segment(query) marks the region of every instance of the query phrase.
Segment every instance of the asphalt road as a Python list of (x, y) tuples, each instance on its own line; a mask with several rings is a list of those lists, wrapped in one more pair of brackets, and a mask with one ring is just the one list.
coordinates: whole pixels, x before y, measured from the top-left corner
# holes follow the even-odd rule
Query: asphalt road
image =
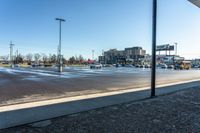
[[(78, 95), (106, 92), (116, 90), (142, 87), (146, 87), (150, 86), (150, 69), (134, 68), (112, 68), (94, 69), (90, 69), (87, 67), (66, 67), (63, 73), (56, 72), (56, 68), (17, 68), (13, 69), (7, 68), (0, 68), (0, 106), (11, 104), (49, 99), (54, 98), (75, 96)], [(175, 82), (191, 80), (192, 79), (200, 79), (200, 70), (171, 70), (157, 69), (157, 84), (175, 83)]]

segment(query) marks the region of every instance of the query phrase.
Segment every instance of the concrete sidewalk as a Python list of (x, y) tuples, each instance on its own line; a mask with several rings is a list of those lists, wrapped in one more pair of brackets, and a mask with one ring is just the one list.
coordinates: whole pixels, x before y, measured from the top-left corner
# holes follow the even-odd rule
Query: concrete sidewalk
[[(67, 98), (55, 99), (44, 101), (35, 102), (18, 104), (15, 105), (5, 106), (0, 107), (0, 129), (17, 126), (29, 123), (31, 123), (43, 120), (50, 119), (66, 115), (74, 114), (76, 113), (83, 112), (95, 109), (114, 105), (119, 104), (125, 103), (133, 101), (143, 100), (144, 99), (149, 98), (150, 94), (150, 90), (147, 88), (140, 88), (136, 89), (132, 89), (109, 92), (93, 94)], [(195, 87), (200, 86), (200, 81), (187, 81), (189, 82), (176, 83), (176, 85), (172, 84), (167, 84), (169, 85), (164, 87), (160, 86), (157, 88), (156, 93), (158, 96), (167, 94), (178, 91)]]
[(112, 133), (120, 132), (118, 133), (135, 132), (150, 132), (154, 133), (167, 132), (178, 132), (182, 133), (187, 132), (200, 132), (200, 87), (193, 87), (193, 88), (175, 92), (173, 93), (157, 97), (153, 99), (148, 99), (142, 100), (135, 102), (130, 102), (102, 108), (75, 114), (56, 118), (51, 120), (40, 123), (36, 123), (17, 127), (1, 130), (0, 129), (0, 133), (69, 133), (86, 133), (91, 132), (108, 133)]

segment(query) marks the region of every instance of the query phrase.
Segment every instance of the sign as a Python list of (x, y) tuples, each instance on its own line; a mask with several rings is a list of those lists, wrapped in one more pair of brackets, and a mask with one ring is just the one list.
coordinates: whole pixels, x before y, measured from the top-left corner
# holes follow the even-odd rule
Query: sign
[(160, 45), (156, 46), (156, 51), (163, 51), (170, 50), (174, 50), (174, 45), (166, 44), (164, 45)]
[(169, 51), (170, 50), (174, 51), (174, 45), (172, 45), (169, 47)]

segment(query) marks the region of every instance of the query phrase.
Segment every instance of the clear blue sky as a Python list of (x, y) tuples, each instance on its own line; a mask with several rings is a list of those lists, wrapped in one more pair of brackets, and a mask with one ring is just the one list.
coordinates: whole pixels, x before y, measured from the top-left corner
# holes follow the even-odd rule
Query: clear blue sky
[[(20, 53), (24, 54), (31, 53), (57, 53), (58, 37), (58, 22), (55, 21), (55, 17), (61, 17), (67, 20), (63, 25), (62, 39), (63, 53), (65, 57), (82, 54), (85, 58), (91, 58), (92, 52), (94, 48), (96, 57), (101, 54), (101, 50), (107, 50), (111, 48), (116, 48), (121, 50), (126, 47), (141, 46), (149, 53), (151, 52), (151, 30), (152, 0), (0, 0), (0, 55), (5, 55), (9, 53), (9, 43), (11, 39), (15, 45), (14, 50), (18, 49)], [(200, 9), (191, 4), (186, 0), (158, 0), (158, 38), (157, 43), (162, 44), (178, 42), (178, 53), (188, 58), (200, 57)]]

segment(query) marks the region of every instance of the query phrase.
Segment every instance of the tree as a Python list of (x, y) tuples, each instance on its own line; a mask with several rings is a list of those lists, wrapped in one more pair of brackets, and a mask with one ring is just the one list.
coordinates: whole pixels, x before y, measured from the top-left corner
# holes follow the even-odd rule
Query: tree
[(34, 54), (35, 63), (38, 64), (39, 64), (39, 60), (41, 56), (39, 53), (35, 53), (37, 54)]
[(20, 54), (18, 55), (17, 55), (14, 61), (15, 64), (22, 63), (23, 63), (24, 59), (24, 56)]
[(5, 56), (0, 57), (5, 61), (9, 61), (9, 55), (7, 55)]
[(50, 63), (57, 63), (57, 57), (54, 53), (53, 55), (49, 55)]
[(67, 64), (67, 61), (63, 56), (62, 60), (63, 64)]
[(82, 63), (84, 59), (82, 55), (78, 55), (80, 56), (78, 57), (79, 63)]
[(70, 64), (74, 64), (75, 62), (76, 61), (74, 56), (73, 56), (69, 58), (69, 62)]
[(44, 54), (41, 54), (44, 65), (46, 63), (48, 63), (48, 59), (47, 55), (43, 53)]
[(33, 56), (33, 54), (30, 54), (30, 53), (26, 55), (27, 62), (30, 63), (31, 63)]

